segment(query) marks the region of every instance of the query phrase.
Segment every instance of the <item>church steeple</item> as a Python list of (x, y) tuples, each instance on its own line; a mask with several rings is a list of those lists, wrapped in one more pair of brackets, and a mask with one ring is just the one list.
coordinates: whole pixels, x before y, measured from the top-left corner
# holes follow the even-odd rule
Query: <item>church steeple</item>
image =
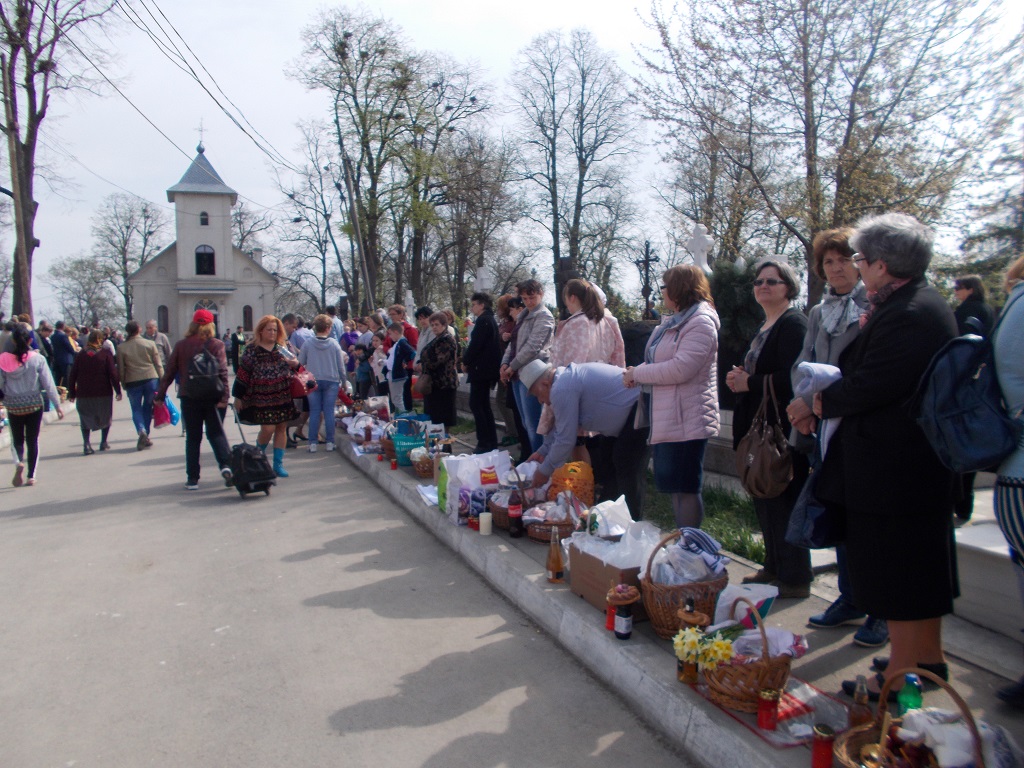
[(185, 193), (223, 195), (227, 195), (231, 197), (230, 203), (233, 207), (237, 202), (237, 192), (225, 184), (210, 162), (205, 156), (205, 148), (201, 141), (197, 147), (197, 154), (191, 165), (178, 183), (167, 190), (168, 202), (174, 202), (176, 193)]

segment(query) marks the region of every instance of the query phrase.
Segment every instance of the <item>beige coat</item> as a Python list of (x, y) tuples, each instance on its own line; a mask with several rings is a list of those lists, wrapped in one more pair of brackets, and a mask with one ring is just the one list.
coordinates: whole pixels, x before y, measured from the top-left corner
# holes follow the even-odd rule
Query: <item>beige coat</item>
[(144, 338), (140, 335), (136, 335), (123, 342), (118, 346), (116, 355), (120, 379), (123, 386), (134, 382), (161, 378), (164, 370), (160, 354), (155, 343)]

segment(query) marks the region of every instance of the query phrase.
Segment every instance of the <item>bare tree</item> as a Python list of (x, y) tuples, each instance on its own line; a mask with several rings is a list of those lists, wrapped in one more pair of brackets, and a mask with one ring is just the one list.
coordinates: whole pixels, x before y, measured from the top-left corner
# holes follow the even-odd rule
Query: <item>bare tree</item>
[[(999, 2), (979, 12), (971, 0), (895, 0), (883, 4), (840, 0), (714, 0), (708, 3), (684, 0), (675, 11), (665, 12), (657, 1), (650, 7), (651, 23), (661, 47), (639, 53), (645, 73), (636, 83), (649, 116), (664, 126), (669, 137), (683, 142), (684, 151), (713, 140), (718, 158), (742, 174), (753, 187), (765, 209), (808, 260), (815, 231), (851, 222), (868, 212), (896, 208), (934, 222), (945, 210), (957, 188), (976, 173), (975, 161), (1002, 120), (1009, 74), (1021, 49), (1019, 38), (1000, 48), (989, 42)], [(809, 304), (817, 303), (823, 286), (809, 273)]]
[(15, 201), (16, 235), (13, 274), (13, 313), (32, 313), (31, 279), (33, 254), (39, 244), (35, 232), (36, 203), (34, 193), (37, 170), (36, 156), (40, 131), (49, 110), (51, 95), (55, 92), (88, 85), (82, 59), (87, 58), (69, 34), (75, 29), (99, 22), (114, 4), (115, 0), (4, 0), (0, 5), (0, 73), (5, 111), (1, 128), (8, 139), (8, 155), (11, 172), (11, 190), (2, 190)]
[(0, 255), (0, 311), (3, 311), (6, 304), (8, 294), (13, 284), (13, 263), (11, 258), (5, 255)]
[(231, 212), (233, 237), (235, 247), (248, 254), (253, 250), (263, 248), (260, 234), (269, 230), (274, 226), (274, 218), (268, 213), (257, 213), (247, 206), (245, 201), (241, 201)]
[(118, 308), (118, 301), (110, 284), (103, 276), (105, 267), (97, 257), (81, 254), (74, 257), (59, 260), (50, 270), (44, 280), (54, 292), (63, 319), (73, 325), (80, 326), (118, 325), (123, 318)]
[(167, 218), (163, 211), (140, 198), (127, 194), (117, 193), (106, 197), (93, 218), (92, 234), (95, 239), (93, 252), (101, 277), (122, 299), (126, 319), (133, 320), (133, 292), (128, 278), (159, 251), (161, 238), (166, 236)]
[[(587, 210), (596, 207), (608, 211), (609, 200), (622, 200), (625, 174), (615, 167), (617, 160), (634, 148), (632, 137), (636, 128), (624, 75), (609, 54), (600, 48), (589, 31), (575, 28), (566, 37), (559, 31), (544, 32), (520, 53), (513, 81), (524, 143), (524, 177), (541, 187), (547, 214), (543, 223), (551, 235), (553, 263), (556, 276), (578, 270), (589, 255), (582, 252), (584, 244), (601, 239), (585, 231), (586, 223), (601, 220), (602, 214)], [(562, 263), (563, 244), (567, 252), (567, 262)]]
[(405, 133), (407, 123), (406, 100), (420, 64), (397, 26), (368, 12), (339, 8), (323, 12), (315, 23), (306, 29), (303, 56), (294, 68), (294, 76), (308, 88), (327, 91), (331, 99), (331, 118), (342, 167), (348, 162), (359, 235), (356, 242), (365, 259), (365, 308), (376, 304), (378, 276), (382, 263), (381, 236), (388, 214), (388, 175), (402, 145), (399, 137)]

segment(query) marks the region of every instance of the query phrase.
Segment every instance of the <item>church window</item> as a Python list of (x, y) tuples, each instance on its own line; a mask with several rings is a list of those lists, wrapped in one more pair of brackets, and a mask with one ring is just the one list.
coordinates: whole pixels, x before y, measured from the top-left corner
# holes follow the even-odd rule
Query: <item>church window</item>
[(243, 308), (243, 331), (253, 331), (253, 308), (249, 305), (245, 305)]
[(199, 222), (201, 226), (209, 226), (209, 217), (207, 211), (202, 211), (199, 216)]
[(157, 318), (158, 330), (163, 333), (169, 333), (169, 311), (167, 305), (160, 305), (157, 309)]
[(216, 275), (215, 264), (215, 252), (213, 248), (207, 245), (201, 245), (195, 249), (195, 262), (197, 275)]

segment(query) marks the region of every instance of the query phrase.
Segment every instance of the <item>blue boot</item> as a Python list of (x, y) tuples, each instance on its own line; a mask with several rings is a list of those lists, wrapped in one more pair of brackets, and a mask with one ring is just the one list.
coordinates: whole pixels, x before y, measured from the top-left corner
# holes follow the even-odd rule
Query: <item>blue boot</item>
[(266, 450), (269, 444), (269, 443), (260, 444), (257, 441), (256, 446), (264, 455), (266, 454)]
[(273, 455), (273, 470), (278, 477), (289, 477), (288, 473), (283, 469), (283, 459), (285, 451), (284, 449), (274, 448)]

